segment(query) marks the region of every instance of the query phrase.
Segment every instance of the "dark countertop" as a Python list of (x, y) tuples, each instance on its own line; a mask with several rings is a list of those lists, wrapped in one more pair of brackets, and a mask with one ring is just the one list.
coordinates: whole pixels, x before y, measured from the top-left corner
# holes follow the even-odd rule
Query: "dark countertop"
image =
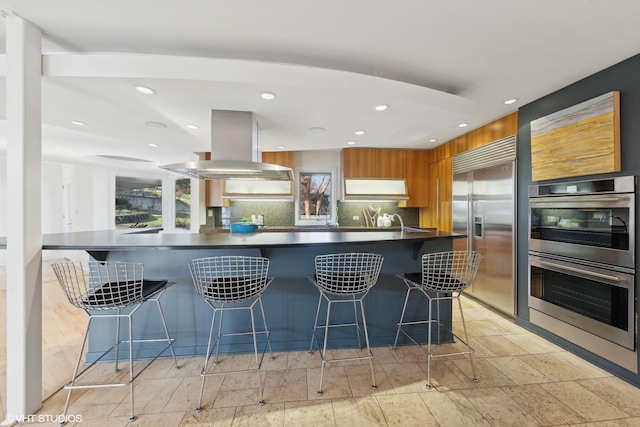
[(190, 233), (128, 234), (111, 230), (99, 231), (50, 234), (43, 235), (43, 249), (52, 250), (84, 250), (95, 251), (149, 249), (210, 249), (308, 246), (328, 244), (361, 244), (398, 241), (416, 242), (434, 240), (464, 238), (461, 234), (432, 230), (419, 232), (381, 231), (349, 231), (335, 232), (329, 231), (303, 232), (277, 232), (242, 234), (232, 233)]
[[(320, 225), (304, 225), (300, 226), (258, 226), (258, 232), (343, 232), (347, 231), (360, 232), (381, 232), (400, 231), (400, 226), (390, 227), (383, 227), (379, 228), (375, 227), (371, 228), (362, 226), (342, 226)], [(221, 233), (230, 232), (230, 227), (220, 227), (212, 228), (202, 227), (199, 233)], [(434, 228), (424, 228), (421, 230), (432, 232), (438, 231)]]

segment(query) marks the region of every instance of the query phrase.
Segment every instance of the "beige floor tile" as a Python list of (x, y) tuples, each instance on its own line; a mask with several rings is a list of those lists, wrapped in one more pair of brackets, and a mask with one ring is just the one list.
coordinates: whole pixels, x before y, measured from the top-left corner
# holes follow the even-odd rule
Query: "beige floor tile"
[[(467, 327), (467, 335), (475, 337), (489, 335), (508, 335), (509, 330), (501, 326), (492, 319), (486, 320), (472, 320), (465, 322)], [(453, 327), (453, 332), (459, 336), (463, 336), (462, 331), (462, 322), (454, 322)]]
[[(477, 381), (475, 384), (479, 387), (492, 387), (508, 385), (514, 385), (515, 383), (494, 366), (485, 359), (473, 359)], [(453, 361), (458, 368), (471, 380), (473, 376), (469, 359), (462, 359)]]
[(371, 368), (369, 364), (344, 367), (353, 397), (359, 397), (386, 394), (394, 394), (395, 391), (382, 366), (380, 365), (373, 365), (376, 388), (372, 388), (372, 382)]
[(427, 350), (422, 350), (422, 348), (416, 345), (411, 344), (407, 345), (400, 345), (395, 348), (392, 352), (397, 362), (403, 363), (418, 362), (426, 362), (427, 356), (425, 352)]
[[(170, 368), (165, 371), (164, 377), (183, 377), (198, 376), (201, 374), (204, 364), (204, 357), (195, 357), (191, 358), (178, 358), (178, 364), (180, 367), (180, 369), (174, 369)], [(169, 366), (164, 365), (165, 369)]]
[(555, 383), (543, 384), (540, 386), (581, 416), (590, 422), (622, 418), (628, 418), (629, 415), (618, 409), (576, 382), (571, 381)]
[(320, 367), (322, 362), (322, 361), (316, 350), (311, 353), (307, 351), (296, 351), (288, 353), (287, 362), (287, 369), (305, 368), (316, 367)]
[(523, 361), (549, 378), (554, 381), (570, 381), (582, 379), (585, 379), (585, 375), (561, 359), (554, 357), (554, 353), (549, 353), (547, 354), (533, 354), (517, 356)]
[(211, 373), (221, 373), (246, 370), (251, 369), (255, 369), (255, 362), (253, 354), (228, 355), (224, 355), (220, 355), (217, 363), (214, 363), (215, 358), (211, 357), (209, 361), (208, 372)]
[(531, 333), (526, 333), (522, 334), (511, 334), (505, 335), (505, 338), (511, 341), (515, 344), (521, 347), (531, 354), (558, 352), (564, 351), (559, 347)]
[(178, 425), (181, 427), (186, 426), (193, 427), (191, 426), (205, 427), (231, 427), (236, 409), (236, 407), (213, 408), (204, 408), (201, 412), (191, 411), (187, 411), (180, 424)]
[(287, 353), (274, 353), (274, 358), (272, 359), (270, 354), (267, 351), (264, 356), (261, 367), (261, 371), (265, 371), (282, 370), (287, 369), (288, 365), (288, 357)]
[(262, 427), (277, 426), (283, 426), (284, 422), (284, 403), (274, 403), (274, 404), (239, 406), (236, 410), (232, 425), (234, 427), (251, 427), (258, 426)]
[(338, 425), (354, 427), (363, 426), (361, 427), (383, 426), (387, 425), (385, 418), (379, 404), (375, 397), (359, 397), (361, 398), (341, 399), (332, 399), (332, 403), (335, 416)]
[[(202, 376), (195, 377), (187, 377), (183, 379), (165, 406), (162, 410), (164, 412), (193, 411), (199, 406), (200, 393), (202, 382)], [(224, 376), (212, 376), (206, 378), (203, 392), (202, 403), (203, 406), (210, 406), (215, 400), (224, 380)]]
[(307, 369), (289, 369), (291, 370), (269, 371), (266, 374), (264, 398), (269, 403), (295, 401), (301, 400), (302, 397), (306, 398), (307, 392)]
[[(178, 388), (183, 379), (180, 378), (165, 378), (161, 379), (152, 379), (136, 381), (134, 388), (134, 412), (136, 415), (141, 414), (151, 414), (161, 412)], [(114, 410), (111, 414), (113, 416), (124, 416), (130, 414), (130, 398), (128, 394)], [(179, 408), (183, 412), (189, 408)]]
[(488, 358), (485, 360), (494, 366), (516, 384), (532, 384), (548, 382), (552, 380), (542, 373), (529, 365), (517, 356), (505, 356), (503, 357)]
[(510, 397), (543, 425), (576, 424), (574, 423), (586, 422), (586, 419), (580, 416), (566, 405), (538, 385), (521, 385), (517, 386), (503, 387), (502, 390)]
[[(478, 353), (477, 347), (472, 344), (476, 341), (480, 343), (491, 351), (494, 356), (512, 356), (528, 354), (526, 350), (516, 344), (512, 341), (508, 339), (503, 335), (498, 335), (494, 336), (479, 336), (474, 338), (471, 345), (476, 349), (476, 353)], [(483, 357), (479, 354), (475, 355), (479, 357)]]
[(309, 368), (307, 371), (307, 396), (308, 400), (347, 398), (352, 398), (351, 388), (345, 372), (345, 367), (339, 366), (334, 367), (326, 367), (324, 371), (324, 378), (322, 388), (322, 396), (317, 393), (320, 387), (320, 380), (321, 368)]
[(404, 426), (408, 427), (413, 426), (417, 427), (438, 426), (439, 424), (430, 412), (425, 403), (418, 394), (404, 394), (400, 395), (385, 395), (376, 397), (385, 419), (388, 426)]
[(185, 412), (171, 412), (173, 413), (151, 414), (145, 414), (139, 415), (135, 421), (131, 422), (128, 426), (133, 427), (143, 426), (156, 427), (170, 427), (175, 426), (180, 424), (185, 415)]
[(620, 426), (625, 427), (640, 427), (640, 417), (636, 417), (632, 418), (629, 418), (625, 419), (615, 420)]
[[(379, 364), (394, 363), (397, 361), (393, 351), (390, 346), (381, 346), (379, 347), (372, 347), (371, 350), (373, 357), (372, 362), (375, 364)], [(368, 361), (363, 361), (363, 364), (368, 364)]]
[[(327, 349), (325, 357), (325, 361), (331, 363), (331, 366), (343, 366), (360, 365), (363, 361), (362, 359), (356, 359), (358, 358), (367, 357), (368, 355), (365, 350), (359, 350), (355, 348), (346, 348), (344, 349)], [(346, 360), (342, 361), (339, 359), (355, 359), (353, 360)], [(368, 360), (364, 360), (367, 364)]]
[[(469, 388), (475, 388), (476, 384), (460, 370), (460, 368), (451, 360), (445, 360), (433, 359), (431, 366), (431, 383), (439, 392)], [(421, 364), (420, 366), (425, 374), (427, 375), (427, 364)]]
[(469, 389), (460, 391), (482, 415), (491, 425), (508, 427), (509, 426), (519, 427), (530, 426), (539, 426), (537, 420), (530, 415), (519, 405), (498, 387), (487, 388)]
[(577, 381), (580, 385), (606, 401), (613, 406), (623, 411), (631, 417), (640, 417), (640, 389), (618, 379), (614, 377), (603, 378), (583, 380)]
[(285, 403), (285, 408), (284, 427), (329, 427), (336, 426), (336, 422), (333, 410), (333, 406), (330, 400), (322, 401), (308, 401), (291, 402)]
[(213, 405), (203, 403), (203, 407), (212, 408), (210, 407), (216, 408), (229, 407), (257, 405), (260, 400), (258, 386), (250, 389), (232, 389), (220, 390)]
[(488, 422), (482, 415), (460, 391), (442, 392), (425, 392), (419, 394), (440, 426), (468, 427), (485, 426), (489, 426)]
[(421, 392), (426, 390), (426, 385), (427, 379), (426, 375), (417, 363), (397, 363), (395, 364), (386, 364), (382, 366), (396, 393), (402, 393)]
[(611, 377), (611, 374), (596, 366), (567, 351), (552, 353), (552, 356), (557, 358), (566, 363), (578, 371), (583, 375), (583, 378), (596, 378)]
[(502, 327), (508, 330), (513, 334), (518, 334), (529, 333), (527, 330), (515, 323), (511, 318), (499, 317), (492, 320)]

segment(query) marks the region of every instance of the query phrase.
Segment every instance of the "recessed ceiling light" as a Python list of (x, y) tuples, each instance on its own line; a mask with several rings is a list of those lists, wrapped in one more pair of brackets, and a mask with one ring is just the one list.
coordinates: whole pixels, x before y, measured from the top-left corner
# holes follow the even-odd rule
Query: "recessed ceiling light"
[(70, 123), (78, 126), (84, 126), (87, 124), (81, 121), (71, 120)]
[(458, 125), (458, 126), (462, 128), (468, 126), (468, 123), (462, 123)]
[(326, 129), (322, 127), (311, 127), (307, 129), (307, 132), (311, 134), (321, 134), (326, 132)]
[(287, 147), (283, 145), (278, 145), (277, 148), (280, 149), (284, 149)]
[(389, 107), (389, 105), (385, 104), (381, 104), (376, 106), (373, 108), (377, 111), (384, 111), (388, 109)]
[(265, 100), (271, 100), (275, 99), (276, 95), (274, 93), (265, 91), (260, 94), (261, 98)]
[(190, 129), (195, 130), (199, 129), (199, 126), (194, 124), (186, 124), (185, 126)]
[(153, 143), (149, 143), (148, 146), (153, 147), (157, 147), (160, 145)]
[(145, 86), (139, 85), (138, 85), (134, 88), (140, 93), (146, 95), (152, 95), (156, 93), (157, 92), (153, 89)]
[(367, 132), (364, 130), (358, 130), (353, 133), (356, 135), (363, 135)]
[(429, 142), (437, 142), (437, 139), (433, 138), (434, 139), (430, 139)]
[(510, 98), (512, 99), (508, 99), (504, 101), (504, 104), (507, 105), (512, 104), (518, 101), (518, 99), (516, 98)]
[(167, 128), (167, 125), (163, 123), (155, 121), (146, 121), (145, 124), (146, 126), (154, 128), (163, 129)]
[(349, 141), (348, 140), (347, 145), (355, 145), (356, 143), (356, 141)]

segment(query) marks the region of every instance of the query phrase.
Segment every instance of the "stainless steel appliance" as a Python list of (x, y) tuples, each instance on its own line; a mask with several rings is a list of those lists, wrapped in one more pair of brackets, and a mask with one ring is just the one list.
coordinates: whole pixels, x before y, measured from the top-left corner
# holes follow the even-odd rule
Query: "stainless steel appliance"
[(452, 216), (454, 232), (466, 234), (468, 239), (454, 239), (454, 250), (475, 250), (482, 253), (482, 261), (474, 282), (465, 293), (510, 316), (516, 316), (515, 253), (515, 236), (513, 229), (515, 219), (516, 169), (516, 137), (512, 136), (458, 155), (453, 158)]
[(529, 187), (529, 292), (528, 299), (531, 321), (568, 340), (633, 371), (637, 371), (635, 285), (635, 176), (609, 178), (538, 185)]

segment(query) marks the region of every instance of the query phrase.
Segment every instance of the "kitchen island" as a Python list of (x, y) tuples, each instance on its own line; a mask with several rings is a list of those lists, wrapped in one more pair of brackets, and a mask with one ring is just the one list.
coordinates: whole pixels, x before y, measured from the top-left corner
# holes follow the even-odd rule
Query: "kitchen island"
[[(307, 278), (314, 274), (314, 259), (315, 255), (339, 252), (375, 252), (385, 256), (379, 280), (365, 299), (365, 308), (372, 346), (392, 346), (407, 287), (395, 275), (402, 272), (419, 271), (421, 254), (428, 252), (451, 250), (453, 240), (467, 236), (430, 229), (414, 231), (355, 231), (277, 232), (242, 234), (227, 233), (195, 234), (182, 233), (130, 234), (106, 231), (53, 234), (43, 236), (43, 250), (80, 250), (88, 252), (94, 259), (139, 262), (145, 264), (145, 278), (152, 279), (164, 278), (176, 283), (163, 295), (162, 303), (170, 332), (175, 341), (176, 354), (185, 357), (203, 355), (206, 348), (212, 311), (195, 291), (188, 267), (190, 259), (219, 255), (265, 256), (270, 259), (270, 276), (275, 278), (263, 296), (264, 305), (274, 351), (304, 350), (309, 348), (318, 295), (318, 291)], [(114, 342), (114, 327), (105, 321), (92, 326), (87, 360), (91, 361)], [(154, 308), (142, 306), (137, 314), (134, 333), (139, 337), (156, 337), (162, 335), (161, 324), (149, 310)], [(337, 347), (355, 347), (356, 343), (354, 331), (337, 331), (331, 335), (330, 345)], [(237, 342), (229, 338), (221, 347), (221, 352), (247, 352), (253, 347), (242, 337), (237, 337)], [(408, 313), (426, 312), (425, 298), (416, 298), (413, 305), (408, 306)], [(450, 324), (451, 306), (442, 306), (441, 317)], [(142, 349), (135, 355), (140, 359), (154, 354), (155, 349)], [(248, 326), (248, 319), (233, 320), (224, 326)], [(346, 310), (345, 318), (353, 314), (353, 310)]]

